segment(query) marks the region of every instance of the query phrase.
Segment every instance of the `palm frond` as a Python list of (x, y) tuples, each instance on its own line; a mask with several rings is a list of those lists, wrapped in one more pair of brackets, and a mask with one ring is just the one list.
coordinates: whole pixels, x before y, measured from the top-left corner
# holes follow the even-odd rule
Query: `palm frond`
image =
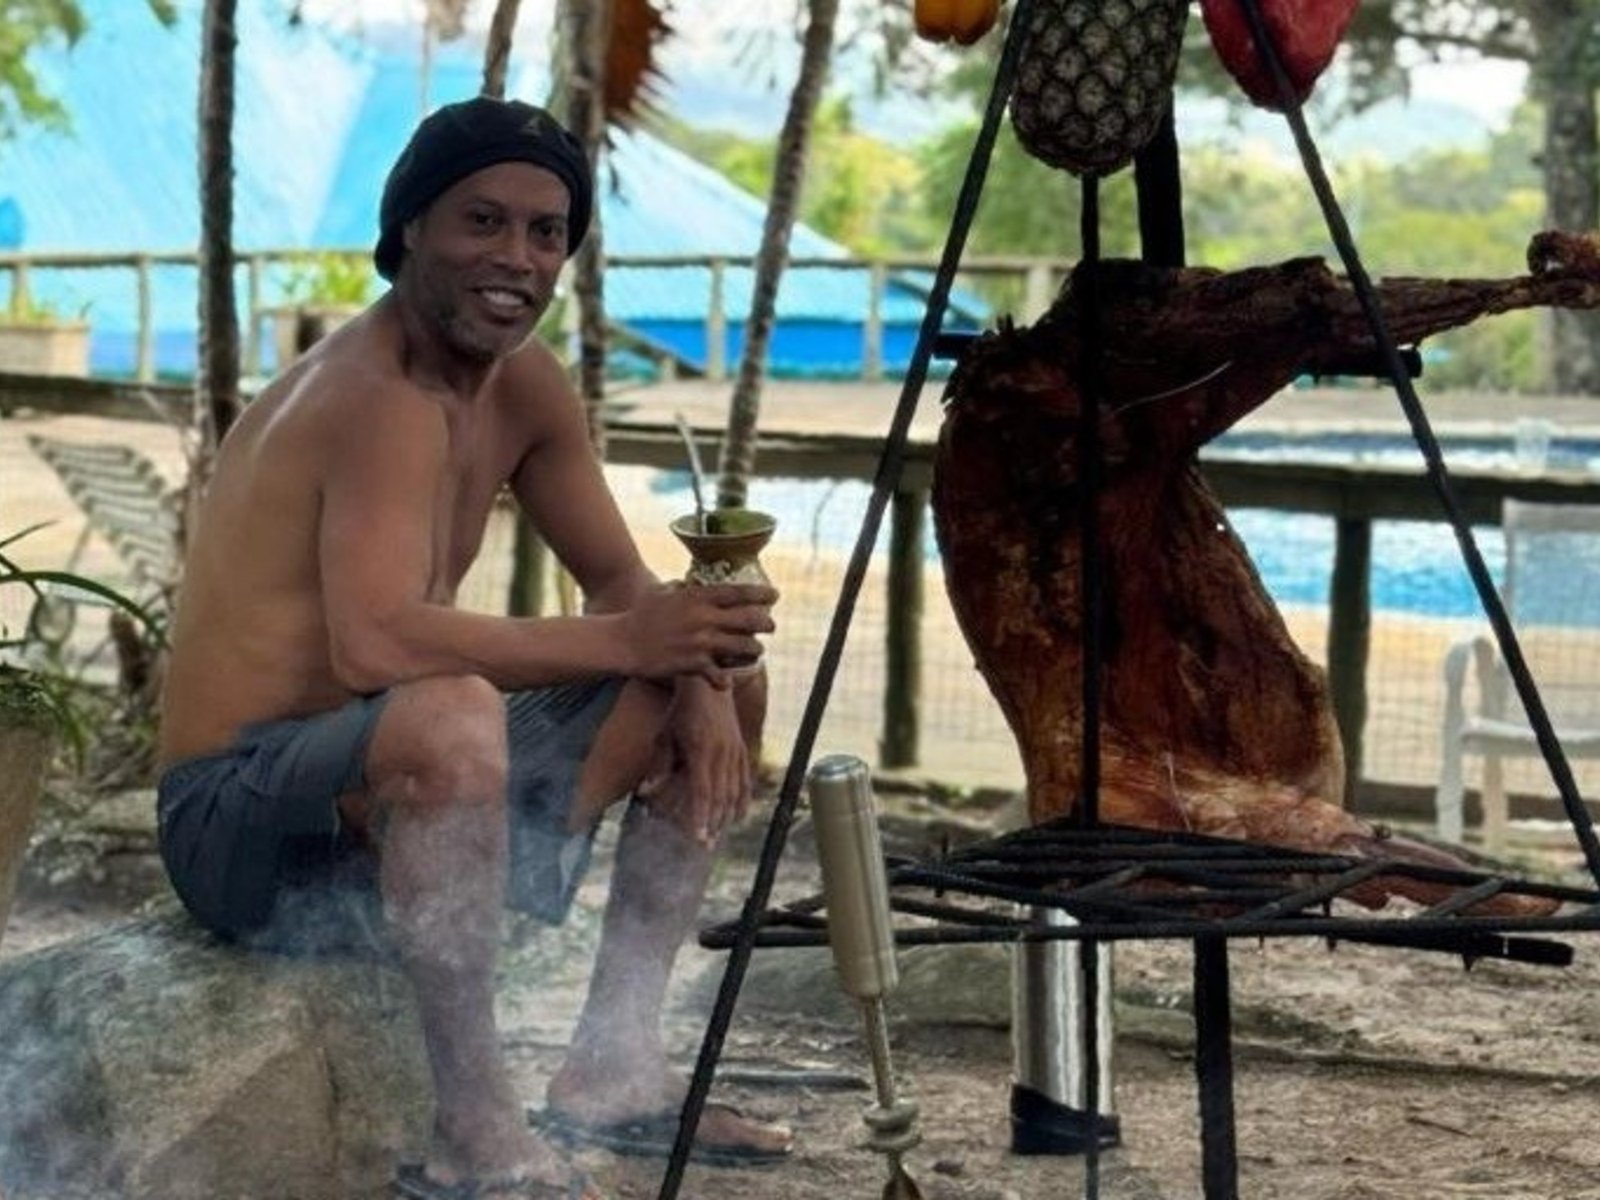
[(652, 0), (612, 0), (613, 6), (604, 75), (605, 114), (607, 125), (631, 128), (646, 116), (658, 115), (661, 85), (664, 81), (657, 55), (658, 46), (674, 32), (668, 20), (669, 4)]

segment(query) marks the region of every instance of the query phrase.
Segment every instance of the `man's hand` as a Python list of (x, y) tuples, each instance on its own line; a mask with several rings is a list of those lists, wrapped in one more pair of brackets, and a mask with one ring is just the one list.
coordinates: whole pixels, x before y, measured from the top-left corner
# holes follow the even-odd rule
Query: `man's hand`
[(639, 788), (639, 796), (703, 845), (713, 846), (727, 827), (745, 816), (751, 799), (751, 766), (730, 690), (717, 690), (698, 677), (685, 677), (676, 688), (657, 766)]
[(754, 660), (762, 651), (756, 635), (774, 631), (771, 609), (778, 592), (767, 586), (724, 584), (697, 586), (669, 584), (645, 589), (623, 615), (623, 626), (629, 658), (633, 665), (628, 674), (648, 678), (697, 675), (721, 690), (728, 686), (728, 674), (723, 663)]

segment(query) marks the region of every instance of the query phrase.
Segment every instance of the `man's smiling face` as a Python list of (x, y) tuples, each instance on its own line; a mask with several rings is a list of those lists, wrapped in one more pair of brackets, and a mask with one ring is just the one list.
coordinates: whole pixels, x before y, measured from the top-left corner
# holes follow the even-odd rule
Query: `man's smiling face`
[(495, 164), (468, 175), (446, 190), (405, 231), (405, 244), (420, 308), (437, 326), (447, 346), (466, 357), (483, 363), (516, 350), (530, 335), (548, 305), (567, 254), (569, 195), (565, 184), (551, 171), (528, 163), (511, 161)]

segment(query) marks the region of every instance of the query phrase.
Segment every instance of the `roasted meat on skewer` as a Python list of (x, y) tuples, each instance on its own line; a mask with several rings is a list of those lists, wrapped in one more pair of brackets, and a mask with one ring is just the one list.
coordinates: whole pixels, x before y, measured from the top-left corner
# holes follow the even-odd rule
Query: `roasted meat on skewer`
[[(1369, 329), (1350, 288), (1316, 259), (1230, 273), (1106, 261), (1098, 270), (1101, 477), (1098, 509), (1104, 588), (1100, 817), (1108, 823), (1201, 833), (1310, 851), (1465, 866), (1429, 847), (1392, 837), (1344, 811), (1342, 753), (1322, 672), (1299, 651), (1197, 464), (1198, 448), (1306, 371), (1374, 352)], [(1035, 823), (1072, 812), (1080, 792), (1082, 705), (1078, 429), (1083, 291), (1075, 278), (1039, 324), (985, 335), (970, 349), (951, 381), (936, 462), (933, 507), (952, 604), (967, 640), (1020, 745)], [(1503, 280), (1388, 280), (1378, 289), (1395, 340), (1406, 343), (1493, 313), (1537, 305), (1600, 307), (1600, 267), (1584, 238), (1543, 233), (1533, 275)], [(1429, 903), (1450, 889), (1382, 876), (1355, 898), (1378, 906), (1392, 891)], [(1503, 897), (1474, 911), (1532, 913), (1541, 902)]]

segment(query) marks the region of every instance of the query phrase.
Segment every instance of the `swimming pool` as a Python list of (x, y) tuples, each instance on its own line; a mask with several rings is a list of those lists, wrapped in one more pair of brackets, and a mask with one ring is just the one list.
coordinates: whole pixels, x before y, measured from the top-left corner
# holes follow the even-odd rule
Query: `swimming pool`
[[(1370, 585), (1373, 610), (1441, 617), (1472, 617), (1482, 610), (1461, 559), (1459, 546), (1442, 521), (1381, 521), (1374, 523)], [(1278, 510), (1232, 509), (1228, 515), (1254, 560), (1271, 597), (1283, 604), (1326, 604), (1334, 554), (1335, 524), (1331, 517)], [(871, 494), (867, 483), (758, 478), (751, 483), (750, 505), (776, 514), (783, 534), (830, 552), (846, 552), (853, 547)], [(1213, 442), (1207, 456), (1250, 460), (1403, 465), (1423, 470), (1421, 454), (1408, 437), (1382, 434), (1324, 434), (1302, 437), (1232, 431)], [(1444, 448), (1447, 464), (1457, 468), (1512, 467), (1517, 459), (1510, 437), (1452, 438)], [(1547, 462), (1555, 469), (1600, 471), (1600, 441), (1559, 436), (1551, 440)], [(1497, 585), (1503, 580), (1505, 552), (1499, 529), (1492, 525), (1475, 527), (1476, 539)], [(663, 470), (651, 482), (653, 492), (689, 495), (688, 472)], [(930, 529), (926, 553), (938, 555)], [(879, 551), (886, 545), (887, 532), (880, 537)]]

